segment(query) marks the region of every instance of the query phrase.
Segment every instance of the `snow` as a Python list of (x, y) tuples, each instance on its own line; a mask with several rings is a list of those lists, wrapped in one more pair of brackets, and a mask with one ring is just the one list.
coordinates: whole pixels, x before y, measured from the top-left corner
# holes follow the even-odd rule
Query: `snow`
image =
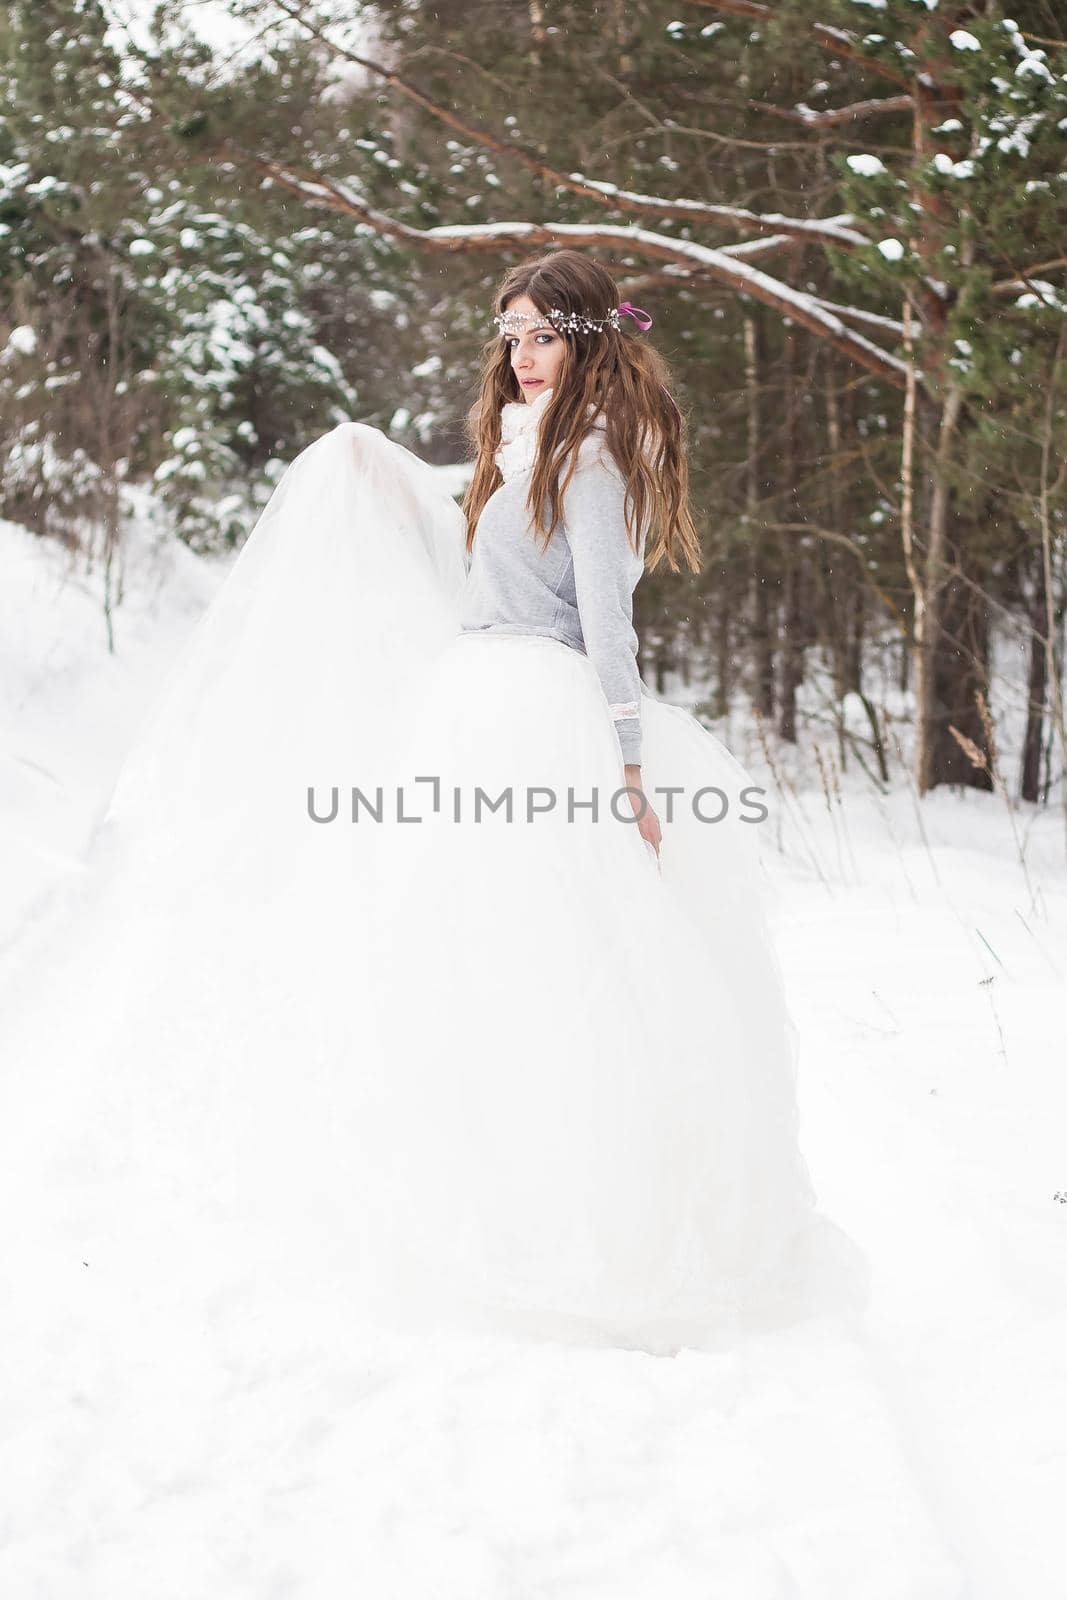
[(904, 254), (904, 247), (900, 240), (890, 237), (879, 241), (877, 247), (885, 259), (892, 262), (901, 260)]
[(884, 174), (887, 170), (884, 163), (878, 157), (871, 154), (859, 154), (846, 157), (846, 164), (853, 173), (859, 176), (872, 177)]
[(1039, 50), (1028, 53), (1015, 69), (1015, 77), (1020, 78), (1030, 76), (1046, 82), (1051, 83), (1055, 81), (1052, 73), (1046, 64), (1044, 52)]
[[(1067, 887), (1061, 815), (1023, 807), (1026, 874), (1002, 798), (937, 790), (919, 806), (899, 765), (884, 796), (851, 763), (829, 801), (799, 755), (768, 779), (749, 719), (739, 713), (717, 730), (778, 800), (764, 847), (776, 890), (775, 929), (801, 1043), (802, 1138), (823, 1207), (866, 1257), (871, 1295), (866, 1308), (815, 1307), (805, 1320), (670, 1356), (502, 1338), (404, 1337), (352, 1321), (341, 1301), (315, 1301), (235, 1275), (208, 1305), (151, 1306), (133, 1319), (93, 1262), (41, 1263), (34, 1296), (3, 1314), (0, 1575), (5, 1593), (85, 1600), (187, 1600), (190, 1595), (329, 1600), (352, 1585), (391, 1600), (705, 1600), (710, 1593), (746, 1600), (1056, 1600), (1062, 1595), (1067, 1228), (1063, 992), (1067, 963)], [(78, 854), (152, 693), (229, 568), (166, 539), (150, 501), (140, 500), (129, 534), (123, 599), (114, 609), (115, 653), (106, 651), (101, 573), (10, 524), (0, 524), (2, 910), (0, 980), (34, 936), (49, 889), (79, 871)]]
[(13, 328), (8, 337), (7, 344), (7, 350), (20, 355), (32, 355), (37, 350), (37, 335), (31, 326), (23, 324)]
[[(994, 131), (1005, 129), (1009, 130), (996, 139), (996, 145), (999, 150), (1007, 154), (1016, 154), (1024, 159), (1029, 155), (1031, 147), (1031, 138), (1041, 125), (1043, 115), (1039, 113), (1015, 119), (1006, 117), (991, 119), (989, 125)], [(989, 142), (983, 138), (979, 152), (983, 152)]]
[(949, 42), (955, 49), (963, 51), (981, 51), (981, 45), (978, 39), (971, 33), (963, 29), (954, 29), (949, 36)]
[(1034, 287), (1038, 292), (1027, 292), (1020, 295), (1013, 303), (1017, 309), (1032, 309), (1038, 307), (1049, 307), (1062, 311), (1067, 310), (1067, 302), (1058, 296), (1055, 286), (1046, 281), (1034, 280)]
[(932, 159), (932, 164), (936, 172), (941, 175), (965, 179), (974, 176), (976, 168), (974, 162), (968, 159), (954, 161), (952, 157), (943, 152), (937, 152)]
[(83, 559), (12, 524), (0, 521), (0, 806), (4, 827), (0, 869), (5, 891), (0, 904), (0, 948), (22, 923), (35, 900), (65, 874), (76, 872), (94, 812), (105, 801), (120, 760), (166, 664), (212, 596), (226, 568), (197, 558), (156, 523), (150, 503), (142, 500), (127, 537), (123, 600), (113, 614), (116, 653), (108, 654), (103, 581), (98, 564), (87, 572)]

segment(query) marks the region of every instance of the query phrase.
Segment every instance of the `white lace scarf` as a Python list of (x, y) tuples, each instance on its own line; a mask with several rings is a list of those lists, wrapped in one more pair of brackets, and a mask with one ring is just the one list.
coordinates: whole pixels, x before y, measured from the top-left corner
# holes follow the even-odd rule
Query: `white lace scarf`
[[(553, 391), (550, 387), (541, 392), (533, 402), (506, 402), (501, 409), (501, 442), (494, 459), (505, 481), (518, 474), (531, 469), (536, 459), (539, 424)], [(594, 420), (593, 428), (606, 428), (606, 420), (602, 412)]]

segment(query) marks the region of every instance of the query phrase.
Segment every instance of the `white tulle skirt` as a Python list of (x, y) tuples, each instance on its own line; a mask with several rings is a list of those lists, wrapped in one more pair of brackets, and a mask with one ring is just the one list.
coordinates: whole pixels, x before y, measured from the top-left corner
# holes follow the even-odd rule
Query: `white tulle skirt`
[(659, 863), (637, 832), (609, 711), (592, 662), (558, 640), (458, 629), (461, 518), (423, 464), (370, 429), (345, 427), (296, 462), (165, 690), (117, 787), (78, 893), (27, 948), (11, 993), (4, 1182), (29, 1219), (20, 1244), (64, 1271), (90, 1256), (133, 1307), (140, 1296), (221, 1294), (237, 1270), (336, 1294), (360, 1313), (410, 1326), (503, 1327), (648, 1341), (699, 1330), (784, 1291), (813, 1220), (813, 1193), (797, 1140), (796, 1043), (762, 905), (760, 793), (722, 744), (686, 712), (642, 693), (643, 783), (664, 829)]

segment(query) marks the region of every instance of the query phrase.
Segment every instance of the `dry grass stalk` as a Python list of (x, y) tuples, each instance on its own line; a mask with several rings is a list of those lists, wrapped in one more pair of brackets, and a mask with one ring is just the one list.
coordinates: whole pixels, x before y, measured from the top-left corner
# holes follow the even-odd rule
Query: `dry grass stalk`
[(971, 764), (988, 775), (994, 788), (1003, 798), (1008, 814), (1017, 856), (1030, 900), (1030, 909), (1037, 915), (1038, 910), (1034, 887), (1027, 867), (1025, 848), (1019, 832), (1015, 809), (1000, 769), (993, 720), (982, 690), (976, 690), (975, 700), (988, 747), (983, 751), (954, 725), (949, 725), (951, 733)]
[[(833, 893), (832, 887), (819, 859), (817, 851), (808, 835), (803, 812), (794, 787), (776, 761), (767, 736), (765, 721), (757, 706), (753, 706), (759, 740), (767, 764), (783, 798), (793, 796), (793, 809), (796, 813), (794, 820), (800, 840), (816, 874), (829, 892)], [(779, 851), (783, 848), (779, 831)]]

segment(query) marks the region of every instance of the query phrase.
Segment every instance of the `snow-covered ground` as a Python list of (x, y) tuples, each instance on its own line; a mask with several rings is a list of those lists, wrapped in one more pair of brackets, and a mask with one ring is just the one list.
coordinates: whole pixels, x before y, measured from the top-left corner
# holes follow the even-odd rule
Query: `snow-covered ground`
[(62, 875), (75, 870), (94, 817), (105, 802), (124, 754), (168, 664), (225, 576), (233, 556), (212, 561), (199, 558), (167, 532), (149, 499), (138, 496), (120, 567), (112, 576), (111, 591), (121, 596), (108, 624), (102, 567), (12, 524), (0, 521), (0, 815), (3, 825), (0, 865), (4, 890), (0, 907), (0, 950), (23, 924), (31, 906)]
[[(995, 795), (933, 793), (919, 809), (902, 779), (888, 798), (853, 771), (829, 809), (816, 781), (779, 796), (766, 850), (777, 890), (776, 931), (801, 1042), (802, 1139), (824, 1211), (854, 1239), (869, 1264), (870, 1304), (661, 1358), (638, 1351), (500, 1339), (400, 1337), (353, 1324), (340, 1303), (315, 1303), (236, 1278), (205, 1308), (115, 1304), (88, 1262), (51, 1275), (30, 1312), (3, 1293), (0, 1587), (5, 1595), (151, 1600), (327, 1600), (348, 1591), (415, 1600), (788, 1600), (1057, 1600), (1066, 1592), (1061, 1525), (1066, 1476), (1067, 1188), (1064, 976), (1067, 971), (1067, 890), (1062, 819), (1053, 812), (1020, 811), (1025, 873), (1004, 802)], [(0, 874), (0, 982), (58, 884), (79, 872), (78, 855), (153, 690), (227, 570), (167, 541), (145, 511), (132, 530), (113, 653), (107, 652), (101, 577), (11, 525), (0, 525)]]

